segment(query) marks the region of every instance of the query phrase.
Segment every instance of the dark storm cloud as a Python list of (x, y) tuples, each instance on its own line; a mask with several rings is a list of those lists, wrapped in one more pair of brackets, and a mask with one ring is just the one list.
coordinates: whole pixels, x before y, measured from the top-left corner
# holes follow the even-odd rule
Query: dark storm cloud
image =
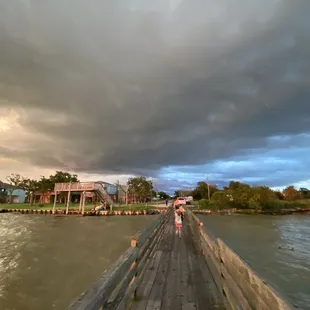
[(36, 165), (68, 167), (87, 172), (126, 173), (144, 173), (150, 175), (167, 165), (193, 165), (241, 154), (252, 148), (267, 147), (269, 135), (292, 134), (310, 131), (310, 18), (310, 2), (305, 0), (259, 1), (216, 1), (185, 0), (173, 11), (169, 9), (168, 2), (140, 1), (89, 1), (75, 0), (23, 1), (11, 0), (0, 3), (0, 105), (16, 109), (20, 114), (20, 125), (38, 138), (36, 142), (31, 141), (26, 147), (8, 150), (0, 150), (0, 154), (10, 153), (12, 157), (29, 160)]

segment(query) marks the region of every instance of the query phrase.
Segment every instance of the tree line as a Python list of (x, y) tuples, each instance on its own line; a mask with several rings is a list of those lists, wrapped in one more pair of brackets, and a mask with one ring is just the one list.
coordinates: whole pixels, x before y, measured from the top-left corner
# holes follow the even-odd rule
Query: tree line
[[(266, 186), (254, 186), (236, 181), (230, 181), (228, 185), (220, 189), (215, 185), (200, 181), (194, 189), (188, 190), (180, 190), (175, 192), (175, 196), (193, 196), (194, 200), (198, 200), (203, 207), (226, 208), (261, 209), (270, 209), (283, 207), (292, 207), (292, 201), (297, 205), (299, 200), (310, 199), (310, 190), (306, 188), (302, 188), (298, 189), (293, 186), (288, 186), (282, 191), (275, 191)], [(16, 173), (6, 177), (6, 181), (10, 186), (7, 190), (10, 201), (14, 189), (19, 188), (25, 190), (29, 203), (32, 204), (35, 194), (40, 193), (42, 198), (46, 194), (54, 190), (55, 183), (75, 182), (79, 182), (79, 178), (77, 174), (71, 174), (67, 172), (57, 171), (48, 177), (43, 176), (38, 180), (36, 180), (24, 177)], [(129, 178), (127, 182), (126, 195), (131, 196), (131, 200), (136, 203), (146, 202), (155, 197), (163, 200), (171, 197), (163, 191), (156, 192), (152, 181), (143, 176)], [(116, 186), (121, 190), (120, 186), (117, 182)], [(2, 195), (0, 199), (5, 199)]]
[[(77, 174), (71, 174), (67, 172), (57, 171), (48, 177), (43, 176), (38, 180), (27, 178), (17, 173), (13, 173), (6, 177), (6, 182), (10, 185), (7, 189), (8, 197), (2, 196), (0, 198), (2, 203), (9, 201), (10, 203), (12, 200), (12, 193), (17, 188), (25, 190), (27, 199), (30, 204), (33, 204), (33, 200), (36, 194), (40, 193), (43, 201), (45, 195), (50, 192), (54, 191), (55, 183), (79, 182), (79, 178)], [(131, 200), (137, 203), (146, 202), (157, 196), (160, 199), (164, 199), (169, 198), (169, 195), (162, 191), (158, 192), (154, 190), (153, 182), (146, 179), (147, 178), (142, 176), (138, 177), (129, 178), (127, 182), (127, 188), (125, 191), (127, 195), (131, 196)], [(114, 185), (120, 190), (124, 191), (117, 181)], [(5, 182), (0, 181), (0, 185)]]
[[(17, 173), (13, 173), (6, 177), (6, 182), (10, 185), (7, 189), (8, 197), (1, 197), (3, 201), (0, 202), (7, 202), (3, 200), (8, 200), (9, 204), (12, 200), (12, 194), (15, 189), (23, 189), (25, 192), (29, 203), (33, 205), (33, 201), (35, 194), (39, 193), (42, 195), (42, 199), (49, 192), (54, 190), (55, 183), (75, 182), (79, 182), (78, 176), (75, 174), (71, 174), (67, 172), (60, 171), (56, 171), (55, 174), (51, 175), (48, 177), (43, 176), (38, 180), (33, 179), (25, 177)], [(5, 182), (0, 182), (1, 183)]]
[(128, 183), (127, 181), (128, 190), (128, 194), (132, 197), (134, 202), (146, 202), (151, 200), (155, 197), (159, 199), (167, 199), (171, 197), (165, 192), (163, 191), (156, 192), (154, 188), (153, 182), (151, 180), (147, 180), (145, 176), (141, 176), (139, 177), (135, 177), (129, 178)]
[[(194, 200), (199, 200), (201, 206), (205, 207), (227, 208), (254, 209), (269, 210), (267, 209), (288, 208), (298, 206), (298, 202), (306, 199), (310, 199), (310, 190), (306, 188), (302, 188), (298, 189), (291, 185), (280, 191), (275, 191), (266, 186), (254, 186), (236, 181), (230, 181), (228, 186), (224, 186), (221, 190), (214, 185), (210, 184), (209, 185), (205, 182), (198, 182), (196, 187), (191, 191), (187, 191), (186, 194), (193, 196)], [(176, 191), (175, 195), (179, 195), (181, 191)]]

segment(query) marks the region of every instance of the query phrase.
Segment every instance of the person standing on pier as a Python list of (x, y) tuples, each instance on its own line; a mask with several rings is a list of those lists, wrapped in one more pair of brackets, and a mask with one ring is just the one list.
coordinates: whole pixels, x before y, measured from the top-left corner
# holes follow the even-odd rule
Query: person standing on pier
[(176, 230), (176, 234), (180, 236), (178, 237), (181, 238), (182, 221), (181, 212), (179, 209), (176, 209), (175, 212), (175, 220)]
[(181, 214), (182, 224), (184, 220), (184, 215), (185, 211), (184, 207), (181, 205), (179, 206), (179, 210)]

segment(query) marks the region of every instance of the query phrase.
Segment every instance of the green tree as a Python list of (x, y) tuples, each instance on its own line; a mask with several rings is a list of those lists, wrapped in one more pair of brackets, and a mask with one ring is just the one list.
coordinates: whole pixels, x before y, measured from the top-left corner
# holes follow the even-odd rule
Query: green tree
[(9, 201), (7, 202), (11, 203), (12, 201), (12, 194), (15, 189), (20, 188), (21, 188), (23, 182), (23, 178), (20, 174), (14, 173), (10, 174), (12, 175), (6, 177), (7, 180), (10, 186), (7, 191), (8, 191), (9, 195)]
[(222, 190), (214, 193), (211, 198), (211, 204), (214, 205), (218, 206), (219, 209), (227, 208), (228, 207), (232, 207), (233, 201), (233, 197), (226, 191), (228, 190)]
[(287, 186), (283, 191), (283, 193), (285, 200), (290, 201), (295, 201), (299, 199), (301, 199), (301, 195), (299, 191), (293, 186)]
[(140, 177), (134, 177), (129, 179), (127, 183), (128, 187), (128, 193), (134, 197), (135, 202), (146, 202), (150, 200), (151, 199), (151, 195), (153, 195), (152, 190), (153, 192), (153, 183), (150, 181), (146, 180), (146, 178), (142, 176)]
[(249, 208), (249, 201), (250, 199), (253, 195), (250, 185), (243, 183), (235, 181), (230, 181), (229, 186), (224, 188), (226, 193), (230, 198), (230, 204), (235, 207), (238, 208)]
[(284, 200), (284, 196), (282, 192), (280, 191), (274, 191), (274, 193), (278, 200), (279, 199), (280, 200)]
[(39, 189), (39, 183), (37, 180), (33, 180), (28, 178), (26, 179), (24, 179), (21, 185), (21, 189), (22, 188), (25, 190), (26, 194), (29, 198), (29, 204), (32, 205), (33, 205), (33, 199), (35, 195)]
[(309, 199), (310, 197), (310, 190), (306, 188), (300, 188), (299, 191), (301, 198), (302, 199)]
[(230, 181), (229, 185), (225, 187), (222, 191), (215, 192), (211, 199), (211, 203), (219, 206), (219, 208), (228, 207), (232, 207), (244, 209), (250, 208), (253, 209), (265, 209), (271, 206), (274, 206), (278, 199), (277, 194), (268, 187), (264, 186), (251, 186), (247, 184), (236, 181)]
[(176, 190), (174, 193), (174, 198), (179, 197), (183, 196), (182, 195), (182, 191), (180, 190)]
[(162, 191), (161, 191), (159, 193), (158, 191), (159, 198), (162, 199), (168, 199), (169, 197), (169, 196), (166, 192)]
[(257, 193), (253, 195), (249, 200), (248, 204), (250, 209), (256, 209), (256, 210), (261, 208), (260, 201), (260, 194)]
[(50, 175), (49, 180), (50, 178), (51, 183), (55, 185), (57, 183), (79, 182), (78, 175), (76, 174), (71, 174), (67, 172), (60, 171), (56, 171), (54, 175)]
[(259, 203), (261, 207), (265, 207), (273, 203), (278, 200), (278, 198), (274, 191), (272, 191), (269, 187), (265, 186), (256, 186), (252, 188), (253, 193), (259, 195)]
[(209, 189), (208, 187), (208, 183), (201, 181), (202, 182), (198, 182), (197, 185), (192, 194), (194, 199), (197, 200), (204, 199), (208, 199), (209, 197), (209, 192), (207, 191), (210, 191), (210, 196), (211, 198), (213, 194), (218, 191), (217, 187), (213, 184), (209, 184)]
[(37, 188), (40, 193), (42, 194), (40, 198), (41, 199), (40, 203), (43, 203), (45, 195), (49, 192), (53, 191), (54, 189), (54, 184), (51, 180), (50, 178), (46, 178), (45, 176), (41, 176), (41, 178), (38, 182), (37, 184), (38, 186)]

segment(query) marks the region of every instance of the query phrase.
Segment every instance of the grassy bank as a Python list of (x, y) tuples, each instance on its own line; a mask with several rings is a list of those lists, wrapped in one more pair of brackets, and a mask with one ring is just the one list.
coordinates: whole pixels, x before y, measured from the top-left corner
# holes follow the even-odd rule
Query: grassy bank
[(306, 210), (310, 209), (310, 204), (309, 200), (301, 200), (292, 202), (286, 201), (272, 201), (261, 206), (254, 208), (244, 208), (244, 207), (232, 204), (230, 205), (217, 205), (204, 199), (198, 202), (195, 206), (195, 210), (208, 210), (216, 212), (234, 209), (234, 212), (244, 214), (274, 214), (279, 213), (279, 214), (299, 211)]
[[(39, 210), (50, 210), (53, 208), (53, 204), (35, 204), (31, 206), (30, 204), (0, 204), (0, 209), (18, 209)], [(156, 204), (149, 205), (143, 204), (122, 205), (118, 205), (116, 204), (114, 205), (113, 206), (113, 210), (118, 210), (122, 211), (129, 210), (137, 211), (141, 210), (152, 209), (156, 208)], [(85, 205), (85, 211), (91, 210), (94, 209), (94, 204), (87, 204), (89, 205)], [(56, 207), (57, 210), (65, 210), (66, 208), (67, 207), (62, 204), (57, 204)], [(79, 209), (79, 204), (70, 204), (69, 210)]]

